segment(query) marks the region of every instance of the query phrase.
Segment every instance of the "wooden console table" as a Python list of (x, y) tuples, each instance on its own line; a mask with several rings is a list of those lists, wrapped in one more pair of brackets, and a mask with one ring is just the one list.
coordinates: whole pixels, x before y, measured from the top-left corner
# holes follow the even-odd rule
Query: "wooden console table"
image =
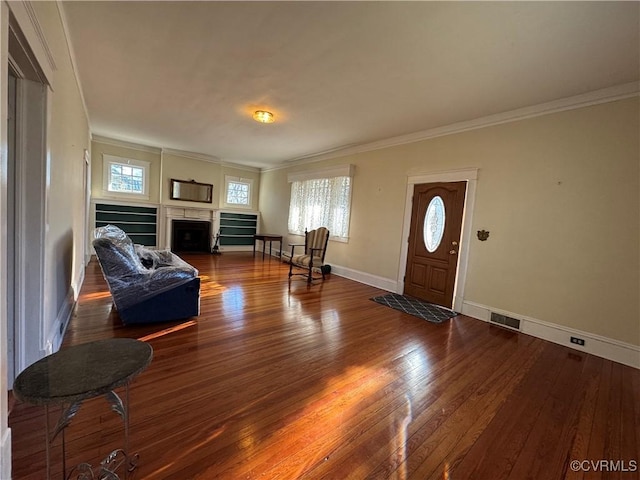
[[(123, 465), (125, 478), (136, 468), (138, 456), (129, 454), (129, 382), (148, 366), (152, 359), (153, 351), (150, 345), (139, 340), (122, 338), (102, 340), (74, 346), (59, 351), (36, 362), (24, 370), (16, 379), (13, 386), (13, 394), (20, 400), (28, 403), (45, 406), (46, 436), (46, 479), (51, 479), (50, 447), (57, 435), (61, 433), (63, 479), (70, 479), (74, 474), (79, 478), (119, 479), (116, 471)], [(89, 463), (82, 463), (72, 468), (67, 475), (65, 456), (65, 442), (64, 431), (78, 411), (83, 400), (104, 395), (112, 410), (122, 418), (124, 425), (124, 447), (113, 451), (94, 469)], [(49, 409), (51, 405), (61, 405), (62, 413), (52, 432), (49, 418)], [(124, 404), (113, 389), (125, 386), (125, 401)]]
[(281, 258), (282, 254), (282, 244), (283, 236), (275, 234), (255, 234), (254, 237), (253, 254), (255, 257), (256, 248), (256, 244), (258, 240), (262, 240), (263, 244), (263, 248), (262, 257), (264, 261), (264, 257), (266, 248), (266, 242), (269, 242), (269, 253), (271, 256), (272, 246), (272, 242), (276, 241), (280, 242), (280, 253), (279, 257)]

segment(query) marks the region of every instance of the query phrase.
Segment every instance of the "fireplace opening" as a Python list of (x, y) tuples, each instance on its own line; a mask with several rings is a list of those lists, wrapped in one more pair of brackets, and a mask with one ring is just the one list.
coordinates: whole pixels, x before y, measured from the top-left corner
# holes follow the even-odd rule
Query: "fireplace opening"
[(172, 220), (172, 239), (171, 250), (175, 252), (201, 252), (210, 253), (211, 246), (210, 243), (210, 222), (206, 221)]

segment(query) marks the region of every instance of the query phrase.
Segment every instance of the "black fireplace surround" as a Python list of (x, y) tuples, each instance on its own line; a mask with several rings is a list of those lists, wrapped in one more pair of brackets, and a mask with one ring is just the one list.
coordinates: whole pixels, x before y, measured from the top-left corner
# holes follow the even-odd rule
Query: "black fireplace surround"
[(211, 223), (207, 221), (177, 220), (172, 220), (172, 237), (171, 250), (175, 252), (197, 252), (210, 253), (211, 249), (210, 240)]

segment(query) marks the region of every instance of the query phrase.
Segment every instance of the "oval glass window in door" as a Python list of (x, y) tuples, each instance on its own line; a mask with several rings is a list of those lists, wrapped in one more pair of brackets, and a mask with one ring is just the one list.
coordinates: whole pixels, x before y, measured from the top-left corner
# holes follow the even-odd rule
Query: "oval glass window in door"
[(446, 216), (444, 202), (440, 196), (435, 196), (430, 202), (426, 211), (423, 229), (424, 242), (428, 252), (433, 253), (440, 245), (443, 236)]

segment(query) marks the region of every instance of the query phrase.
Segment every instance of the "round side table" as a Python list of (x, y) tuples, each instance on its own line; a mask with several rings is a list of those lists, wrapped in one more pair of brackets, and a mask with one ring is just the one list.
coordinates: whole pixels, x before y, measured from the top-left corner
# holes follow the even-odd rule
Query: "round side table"
[[(129, 451), (129, 382), (150, 364), (154, 353), (150, 345), (138, 340), (125, 338), (101, 340), (69, 347), (43, 358), (26, 368), (16, 379), (13, 386), (13, 392), (16, 398), (27, 403), (44, 406), (46, 423), (46, 479), (51, 479), (50, 446), (59, 433), (61, 434), (63, 479), (68, 480), (75, 474), (78, 478), (120, 480), (117, 471), (124, 463), (125, 478), (136, 468), (138, 455), (131, 455)], [(122, 418), (124, 425), (124, 448), (112, 451), (95, 469), (89, 463), (82, 463), (72, 468), (68, 475), (66, 469), (64, 431), (78, 411), (83, 401), (102, 395), (110, 404), (112, 410)], [(49, 408), (53, 405), (61, 405), (62, 411), (60, 418), (52, 430), (49, 419)], [(125, 386), (125, 403), (113, 390)]]

